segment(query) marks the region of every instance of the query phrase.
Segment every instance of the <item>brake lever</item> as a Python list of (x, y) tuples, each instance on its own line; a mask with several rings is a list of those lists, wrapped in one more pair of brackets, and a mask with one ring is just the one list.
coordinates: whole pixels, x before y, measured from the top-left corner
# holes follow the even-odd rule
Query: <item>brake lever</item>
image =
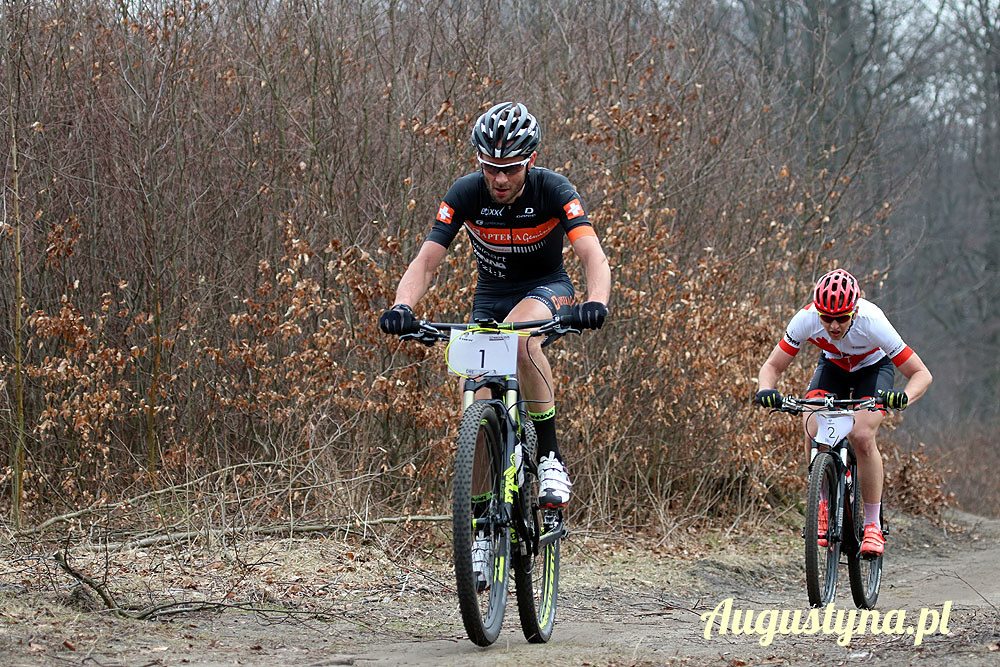
[(540, 329), (537, 333), (537, 335), (545, 335), (545, 338), (541, 344), (542, 349), (546, 347), (559, 338), (570, 333), (579, 334), (582, 332), (579, 330), (560, 323), (555, 323), (550, 330)]
[(771, 412), (784, 412), (790, 414), (797, 415), (801, 414), (805, 411), (803, 407), (797, 405), (791, 402), (789, 398), (784, 397), (781, 405), (771, 410)]
[(418, 322), (418, 331), (400, 335), (400, 341), (414, 340), (423, 344), (429, 347), (433, 346), (438, 340), (443, 340), (446, 336), (441, 331), (423, 322)]
[(400, 334), (400, 341), (408, 341), (413, 340), (421, 343), (427, 346), (432, 346), (436, 339), (428, 337), (427, 333), (421, 332), (417, 333)]

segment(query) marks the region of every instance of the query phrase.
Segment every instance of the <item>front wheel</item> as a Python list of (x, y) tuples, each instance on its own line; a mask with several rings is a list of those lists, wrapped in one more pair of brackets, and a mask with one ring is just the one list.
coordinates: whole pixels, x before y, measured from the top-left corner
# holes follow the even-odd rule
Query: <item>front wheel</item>
[(834, 539), (836, 523), (836, 504), (838, 479), (835, 459), (829, 452), (821, 452), (813, 459), (810, 471), (805, 522), (805, 557), (807, 592), (810, 604), (814, 607), (821, 607), (833, 601), (837, 587), (840, 541)]
[(487, 401), (476, 401), (466, 409), (460, 426), (455, 461), (453, 497), (453, 544), (456, 581), (460, 611), (466, 631), (471, 641), (480, 646), (487, 646), (495, 642), (499, 634), (506, 606), (508, 583), (510, 544), (510, 530), (499, 523), (503, 496), (503, 451), (498, 418), (493, 406)]
[[(548, 509), (539, 512), (537, 501), (539, 489), (538, 478), (534, 466), (526, 466), (523, 485), (519, 492), (520, 500), (519, 507), (528, 535), (519, 539), (512, 549), (517, 603), (522, 630), (525, 637), (530, 643), (544, 643), (550, 639), (555, 621), (559, 579), (560, 541), (562, 536), (563, 524), (561, 511)], [(537, 449), (533, 424), (526, 420), (524, 424), (525, 457), (534, 462)], [(536, 541), (539, 546), (535, 552)]]

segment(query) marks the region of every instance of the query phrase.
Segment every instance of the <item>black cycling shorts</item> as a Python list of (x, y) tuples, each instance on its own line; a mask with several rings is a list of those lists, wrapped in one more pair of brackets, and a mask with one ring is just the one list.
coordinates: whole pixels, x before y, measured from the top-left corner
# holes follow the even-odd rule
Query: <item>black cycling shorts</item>
[(876, 397), (879, 390), (892, 390), (894, 381), (894, 365), (887, 356), (876, 363), (853, 372), (847, 371), (833, 363), (821, 354), (819, 362), (809, 386), (809, 391), (820, 390), (833, 393), (840, 399)]
[(568, 278), (564, 280), (559, 279), (539, 285), (523, 287), (515, 290), (491, 288), (485, 288), (482, 283), (478, 284), (473, 303), (473, 321), (489, 318), (502, 322), (518, 303), (525, 299), (536, 299), (547, 306), (552, 315), (556, 314), (561, 307), (574, 304), (575, 298), (575, 290)]

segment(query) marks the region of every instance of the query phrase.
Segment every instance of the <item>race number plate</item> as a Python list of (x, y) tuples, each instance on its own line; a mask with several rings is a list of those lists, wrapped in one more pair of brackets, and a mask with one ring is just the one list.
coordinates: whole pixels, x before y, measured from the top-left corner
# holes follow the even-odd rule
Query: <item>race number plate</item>
[(853, 413), (833, 412), (835, 413), (817, 413), (816, 418), (818, 427), (816, 437), (818, 442), (832, 446), (836, 445), (839, 441), (850, 433), (854, 424), (854, 417)]
[(447, 353), (447, 365), (450, 373), (465, 377), (476, 377), (489, 375), (506, 376), (515, 374), (517, 365), (517, 334), (512, 332), (478, 331), (474, 330), (464, 331), (453, 329)]

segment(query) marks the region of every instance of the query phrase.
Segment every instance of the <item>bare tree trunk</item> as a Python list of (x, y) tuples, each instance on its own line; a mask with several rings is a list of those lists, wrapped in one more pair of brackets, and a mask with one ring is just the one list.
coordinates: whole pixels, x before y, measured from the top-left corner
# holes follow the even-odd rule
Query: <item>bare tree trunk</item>
[(11, 144), (10, 151), (12, 170), (12, 201), (15, 244), (14, 252), (15, 272), (14, 332), (16, 425), (11, 457), (12, 478), (11, 519), (15, 528), (20, 528), (22, 521), (22, 506), (23, 490), (25, 426), (23, 393), (24, 372), (22, 352), (22, 269), (19, 164), (17, 146), (17, 128), (14, 110), (17, 99), (11, 51), (12, 36), (18, 32), (9, 30), (10, 21), (13, 13), (8, 6), (3, 42), (6, 46), (5, 62), (8, 93), (8, 118)]

